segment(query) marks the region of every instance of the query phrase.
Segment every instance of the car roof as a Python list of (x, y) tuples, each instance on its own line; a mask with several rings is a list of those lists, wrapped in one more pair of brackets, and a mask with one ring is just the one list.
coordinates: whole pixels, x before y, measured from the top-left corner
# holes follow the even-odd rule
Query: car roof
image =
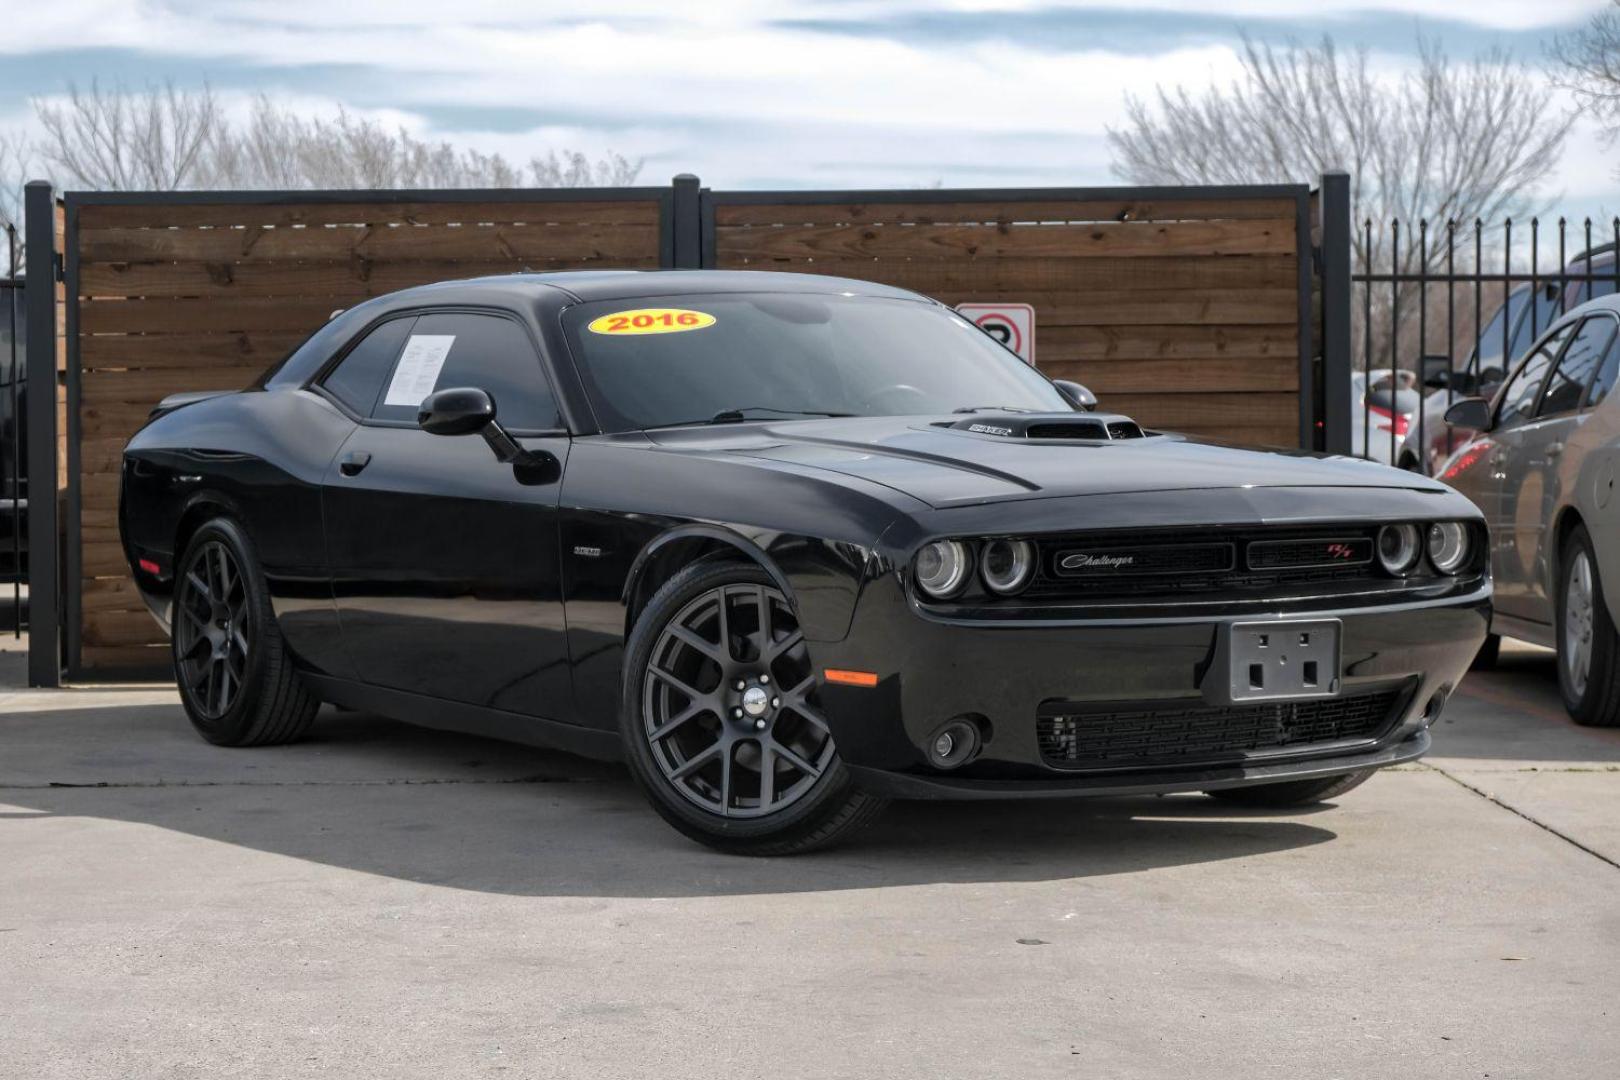
[(818, 274), (739, 270), (601, 270), (522, 272), (448, 281), (405, 289), (388, 295), (389, 306), (408, 306), (422, 304), (508, 302), (525, 297), (533, 301), (584, 302), (675, 294), (778, 292), (854, 295), (916, 300), (926, 299), (917, 293), (873, 282)]

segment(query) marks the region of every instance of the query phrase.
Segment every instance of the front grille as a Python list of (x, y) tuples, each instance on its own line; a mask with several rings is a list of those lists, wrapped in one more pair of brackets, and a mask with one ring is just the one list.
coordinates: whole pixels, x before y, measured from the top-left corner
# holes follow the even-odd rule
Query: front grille
[(1399, 688), (1329, 698), (1220, 707), (1173, 702), (1136, 706), (1078, 706), (1072, 703), (1055, 703), (1044, 708), (1037, 718), (1039, 749), (1047, 765), (1068, 769), (1114, 769), (1134, 767), (1221, 764), (1258, 752), (1292, 749), (1352, 740), (1377, 740), (1393, 727), (1404, 690)]
[(1433, 578), (1426, 567), (1406, 579), (1394, 579), (1382, 571), (1374, 557), (1375, 526), (1338, 526), (1305, 529), (1268, 527), (1199, 529), (1200, 538), (1189, 542), (1188, 530), (1134, 530), (1041, 538), (1038, 543), (1041, 558), (1037, 575), (1023, 595), (1037, 602), (1131, 605), (1195, 601), (1205, 594), (1217, 601), (1297, 596), (1303, 587), (1324, 594), (1370, 588), (1397, 591)]

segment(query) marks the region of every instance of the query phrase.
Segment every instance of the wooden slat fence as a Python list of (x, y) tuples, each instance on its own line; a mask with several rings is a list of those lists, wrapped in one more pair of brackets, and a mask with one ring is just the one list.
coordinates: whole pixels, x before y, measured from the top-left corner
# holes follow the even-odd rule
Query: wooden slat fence
[(241, 388), (339, 309), (403, 287), (449, 279), (523, 270), (657, 267), (669, 262), (667, 188), (600, 197), (592, 193), (493, 193), (485, 197), (315, 197), (289, 192), (274, 198), (173, 195), (111, 202), (69, 199), (68, 278), (76, 299), (73, 330), (78, 375), (77, 412), (61, 430), (77, 436), (78, 549), (66, 568), (78, 579), (78, 609), (69, 613), (69, 669), (89, 673), (158, 669), (165, 659), (161, 634), (143, 609), (128, 577), (116, 527), (121, 449), (160, 398), (178, 391)]
[(946, 302), (1028, 302), (1036, 308), (1037, 360), (1047, 375), (1081, 381), (1098, 394), (1103, 408), (1130, 414), (1146, 424), (1253, 444), (1300, 445), (1301, 294), (1302, 203), (1306, 190), (1252, 189), (1215, 198), (1199, 197), (1197, 190), (1136, 198), (1049, 198), (983, 193), (966, 200), (949, 192), (836, 196), (816, 193), (744, 193), (710, 195), (705, 260), (714, 267), (824, 273), (878, 281), (926, 293)]

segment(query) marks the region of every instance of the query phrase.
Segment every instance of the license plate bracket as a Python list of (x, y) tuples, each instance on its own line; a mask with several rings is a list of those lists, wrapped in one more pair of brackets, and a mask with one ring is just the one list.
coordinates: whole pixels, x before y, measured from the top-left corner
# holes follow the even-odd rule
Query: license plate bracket
[(1234, 622), (1221, 626), (1217, 655), (1204, 681), (1205, 697), (1221, 704), (1330, 697), (1339, 693), (1341, 681), (1341, 622), (1335, 618), (1318, 620)]

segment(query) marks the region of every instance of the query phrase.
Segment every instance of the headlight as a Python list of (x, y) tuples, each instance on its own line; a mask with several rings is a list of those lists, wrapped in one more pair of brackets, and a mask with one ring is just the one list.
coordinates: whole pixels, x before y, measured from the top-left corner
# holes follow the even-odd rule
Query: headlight
[(1032, 544), (1027, 541), (1017, 540), (995, 539), (987, 543), (982, 551), (980, 571), (987, 588), (1000, 595), (1010, 595), (1022, 589), (1032, 576), (1035, 564), (1035, 552)]
[(1427, 543), (1429, 557), (1436, 569), (1445, 574), (1454, 574), (1469, 560), (1470, 546), (1467, 528), (1460, 522), (1440, 522), (1429, 525)]
[(934, 541), (920, 550), (915, 560), (915, 575), (917, 584), (924, 593), (936, 599), (946, 599), (958, 593), (965, 584), (971, 571), (971, 555), (966, 545), (958, 540)]
[(1377, 539), (1377, 547), (1380, 564), (1390, 574), (1399, 576), (1408, 573), (1415, 565), (1420, 555), (1419, 534), (1417, 527), (1411, 524), (1385, 525), (1380, 529)]

